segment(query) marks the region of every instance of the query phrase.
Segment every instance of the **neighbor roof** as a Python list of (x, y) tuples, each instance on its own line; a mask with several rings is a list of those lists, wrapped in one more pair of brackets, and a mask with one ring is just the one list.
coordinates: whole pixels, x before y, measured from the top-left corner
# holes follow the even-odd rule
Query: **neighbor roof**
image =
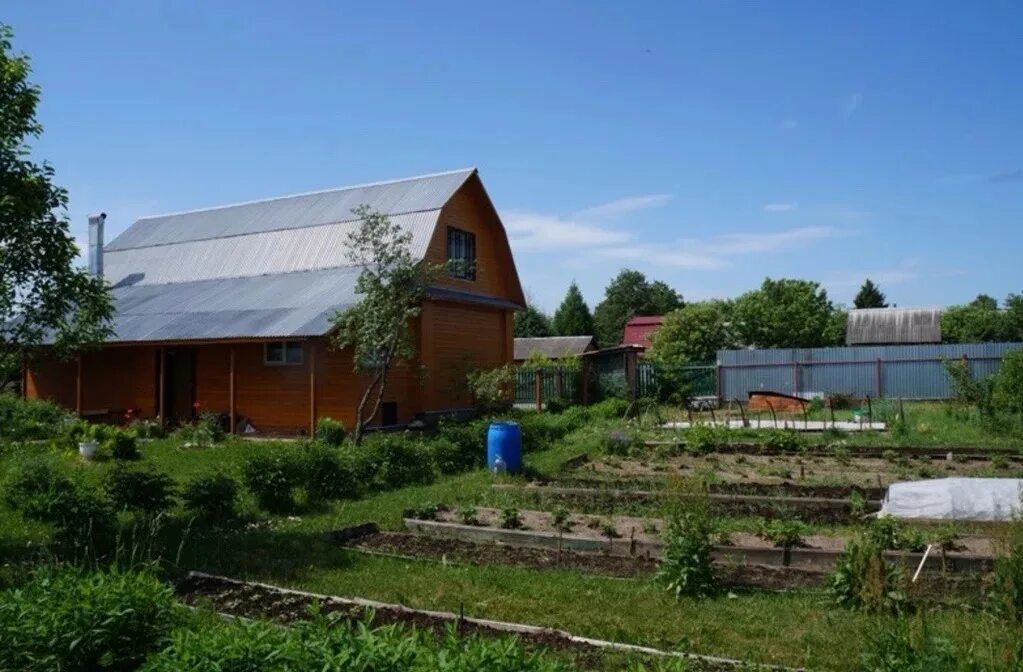
[(535, 353), (550, 359), (566, 356), (577, 356), (592, 349), (594, 345), (592, 336), (571, 336), (567, 337), (548, 337), (514, 338), (514, 360), (524, 360)]
[(941, 310), (931, 308), (873, 308), (849, 310), (846, 334), (846, 345), (871, 344), (907, 344), (940, 343), (942, 339), (941, 330)]
[(651, 340), (654, 333), (661, 325), (663, 321), (663, 316), (633, 316), (626, 324), (623, 331), (623, 336), (621, 345), (633, 345), (648, 348), (651, 346)]
[[(142, 218), (105, 247), (105, 269), (115, 304), (112, 341), (126, 342), (310, 336), (326, 334), (331, 314), (355, 303), (355, 281), (361, 269), (346, 257), (346, 236), (360, 224), (352, 210), (362, 204), (382, 213), (411, 234), (413, 255), (421, 260), (437, 225), (442, 206), (477, 172), (469, 169), (159, 216)], [(501, 301), (471, 296), (480, 301)]]

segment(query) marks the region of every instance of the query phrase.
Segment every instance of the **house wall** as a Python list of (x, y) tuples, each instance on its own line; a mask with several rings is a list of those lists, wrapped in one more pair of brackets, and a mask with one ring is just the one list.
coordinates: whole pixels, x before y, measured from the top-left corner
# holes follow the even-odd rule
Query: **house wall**
[[(81, 357), (82, 397), (81, 404), (83, 413), (88, 414), (103, 410), (119, 415), (130, 409), (136, 410), (144, 417), (155, 416), (156, 370), (155, 347), (112, 347), (84, 352)], [(27, 374), (27, 395), (31, 398), (43, 398), (52, 400), (72, 410), (76, 409), (78, 365), (76, 360), (67, 361), (51, 360), (36, 363)]]

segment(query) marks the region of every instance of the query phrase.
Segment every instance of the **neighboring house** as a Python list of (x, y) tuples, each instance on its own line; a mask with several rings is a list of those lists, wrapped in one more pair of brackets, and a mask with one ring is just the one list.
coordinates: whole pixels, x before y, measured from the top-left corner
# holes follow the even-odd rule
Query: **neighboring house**
[(105, 269), (116, 307), (112, 337), (98, 350), (88, 351), (72, 362), (44, 361), (26, 373), (28, 397), (52, 399), (89, 417), (119, 417), (129, 410), (143, 417), (160, 417), (169, 422), (189, 420), (197, 409), (229, 413), (233, 424), (243, 418), (260, 431), (287, 433), (311, 431), (318, 417), (331, 416), (351, 426), (366, 381), (354, 374), (351, 352), (329, 348), (331, 315), (358, 301), (353, 287), (361, 269), (346, 258), (346, 236), (360, 225), (352, 210), (361, 204), (384, 213), (410, 233), (415, 257), (439, 264), (452, 258), (470, 263), (434, 284), (413, 329), (418, 352), (415, 362), (392, 371), (379, 424), (403, 424), (424, 413), (465, 408), (472, 404), (465, 377), (469, 369), (497, 367), (512, 361), (513, 312), (526, 304), (504, 228), (475, 168), (458, 171), (140, 219), (104, 248), (100, 242), (93, 265)]
[(636, 316), (629, 319), (625, 326), (621, 345), (626, 345), (637, 346), (648, 349), (651, 345), (653, 335), (661, 325), (663, 321), (663, 316)]
[(941, 343), (941, 311), (937, 309), (899, 308), (873, 308), (869, 309), (853, 309), (848, 312), (846, 339), (846, 345), (876, 345)]
[(563, 357), (575, 357), (594, 350), (595, 346), (593, 336), (571, 336), (567, 337), (514, 338), (514, 363), (521, 363), (531, 356), (538, 355), (548, 359), (557, 359)]

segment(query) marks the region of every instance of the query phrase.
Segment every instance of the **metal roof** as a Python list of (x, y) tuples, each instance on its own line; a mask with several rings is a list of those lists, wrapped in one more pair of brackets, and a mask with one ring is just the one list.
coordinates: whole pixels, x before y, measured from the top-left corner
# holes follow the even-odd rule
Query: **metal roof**
[[(422, 259), (437, 224), (441, 208), (476, 171), (469, 169), (413, 178), (140, 219), (105, 248), (106, 277), (111, 284), (115, 308), (112, 342), (169, 341), (245, 338), (301, 337), (326, 334), (331, 314), (357, 302), (354, 287), (361, 267), (353, 266), (346, 253), (347, 235), (359, 225), (351, 210), (363, 204), (384, 214), (411, 234), (413, 256)], [(454, 297), (441, 294), (435, 298), (488, 301), (488, 297)]]
[(379, 212), (392, 215), (440, 209), (476, 171), (471, 168), (461, 170), (370, 184), (346, 187), (310, 193), (150, 217), (143, 217), (105, 247), (107, 252), (143, 247), (299, 228), (356, 220), (351, 210), (365, 204)]
[(901, 308), (851, 309), (848, 314), (846, 337), (846, 345), (873, 344), (908, 344), (941, 343), (941, 311), (937, 309)]
[(572, 336), (568, 337), (548, 337), (514, 338), (514, 360), (526, 360), (530, 355), (537, 354), (550, 359), (566, 356), (577, 356), (594, 348), (593, 336)]

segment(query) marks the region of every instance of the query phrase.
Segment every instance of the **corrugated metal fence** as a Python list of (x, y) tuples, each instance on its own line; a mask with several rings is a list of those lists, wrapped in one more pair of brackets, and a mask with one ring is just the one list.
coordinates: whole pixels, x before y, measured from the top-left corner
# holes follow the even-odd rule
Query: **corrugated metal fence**
[(984, 343), (978, 344), (918, 345), (906, 346), (865, 346), (807, 349), (727, 350), (718, 352), (718, 388), (721, 399), (746, 401), (749, 393), (762, 390), (801, 395), (830, 394), (846, 394), (858, 397), (890, 397), (910, 399), (943, 399), (951, 397), (952, 391), (943, 361), (966, 359), (975, 378), (980, 379), (997, 372), (1005, 352), (1023, 349), (1023, 343)]

